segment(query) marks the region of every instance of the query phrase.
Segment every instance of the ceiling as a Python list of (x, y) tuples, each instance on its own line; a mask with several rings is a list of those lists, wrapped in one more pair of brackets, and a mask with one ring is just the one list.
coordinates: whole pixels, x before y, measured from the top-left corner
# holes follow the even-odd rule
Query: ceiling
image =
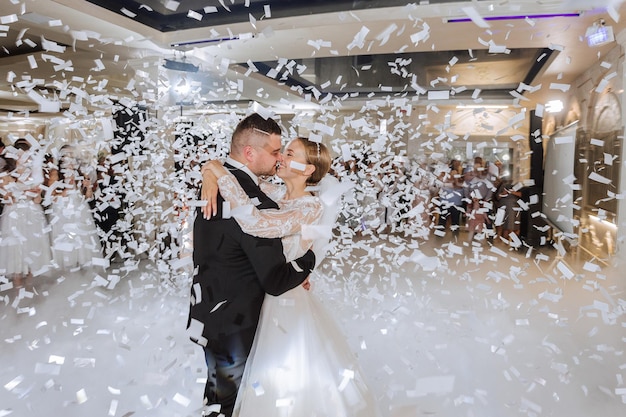
[[(615, 43), (591, 48), (583, 38), (588, 27), (602, 18), (618, 35), (624, 24), (615, 22), (623, 8), (618, 2), (608, 11), (596, 2), (543, 0), (454, 2), (438, 0), (414, 3), (392, 0), (365, 1), (327, 0), (180, 0), (115, 1), (107, 0), (4, 0), (0, 28), (0, 119), (14, 118), (27, 113), (31, 117), (106, 111), (113, 102), (133, 100), (147, 106), (184, 104), (186, 111), (198, 111), (225, 106), (246, 106), (251, 101), (286, 112), (327, 108), (357, 109), (373, 98), (390, 101), (399, 97), (411, 99), (411, 103), (436, 105), (517, 103), (531, 107), (565, 92), (550, 85), (566, 86), (590, 66), (590, 59), (600, 59)], [(165, 58), (198, 71), (190, 72), (163, 68)], [(177, 88), (183, 85), (192, 87), (188, 94)]]
[[(125, 16), (161, 32), (170, 32), (198, 28), (204, 28), (238, 23), (249, 22), (252, 15), (257, 20), (273, 18), (287, 18), (315, 14), (343, 12), (354, 10), (375, 9), (402, 6), (407, 4), (406, 0), (270, 0), (251, 0), (241, 1), (225, 0), (221, 1), (191, 0), (172, 1), (168, 0), (125, 1), (105, 0), (87, 0), (90, 2), (120, 15)], [(432, 3), (452, 3), (452, 0), (436, 0)]]

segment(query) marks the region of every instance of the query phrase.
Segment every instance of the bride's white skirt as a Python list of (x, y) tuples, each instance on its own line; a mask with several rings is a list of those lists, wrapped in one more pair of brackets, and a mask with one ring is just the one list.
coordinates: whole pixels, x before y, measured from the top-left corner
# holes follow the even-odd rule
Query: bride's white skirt
[(270, 416), (275, 417), (371, 417), (379, 415), (373, 396), (364, 382), (355, 357), (337, 325), (314, 295), (300, 286), (278, 297), (266, 295), (256, 336), (244, 374), (233, 416), (244, 417)]

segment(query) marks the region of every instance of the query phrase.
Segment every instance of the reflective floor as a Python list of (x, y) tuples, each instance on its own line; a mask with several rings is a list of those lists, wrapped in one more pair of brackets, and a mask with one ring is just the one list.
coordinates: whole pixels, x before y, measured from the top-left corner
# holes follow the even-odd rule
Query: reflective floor
[[(455, 241), (434, 237), (426, 241), (382, 235), (343, 240), (335, 255), (326, 259), (315, 275), (313, 296), (319, 297), (337, 318), (356, 354), (385, 417), (428, 416), (626, 416), (626, 297), (623, 264), (614, 260), (610, 267), (589, 260), (574, 250), (562, 257), (552, 246), (513, 252), (501, 241), (466, 243), (462, 232)], [(143, 260), (135, 267), (116, 262), (107, 271), (85, 270), (35, 278), (33, 291), (6, 289), (0, 293), (0, 352), (3, 365), (0, 369), (0, 416), (199, 416), (205, 369), (200, 349), (187, 340), (185, 333), (189, 274), (163, 278), (155, 265)]]

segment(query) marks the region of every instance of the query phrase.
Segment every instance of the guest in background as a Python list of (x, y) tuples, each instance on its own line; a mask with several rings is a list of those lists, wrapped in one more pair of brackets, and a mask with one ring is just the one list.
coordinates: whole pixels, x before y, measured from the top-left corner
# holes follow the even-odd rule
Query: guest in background
[(52, 154), (48, 153), (44, 156), (44, 162), (42, 167), (43, 175), (42, 195), (43, 197), (42, 205), (46, 210), (46, 214), (50, 214), (48, 210), (51, 206), (53, 193), (57, 185), (58, 187), (58, 165), (55, 157)]
[(461, 161), (454, 159), (450, 163), (447, 171), (442, 172), (439, 177), (441, 184), (441, 189), (439, 194), (440, 198), (440, 211), (438, 225), (439, 230), (447, 231), (448, 226), (454, 235), (458, 235), (460, 224), (461, 214), (463, 210), (463, 199), (464, 195), (462, 170)]
[(112, 258), (124, 244), (123, 237), (116, 226), (120, 218), (120, 212), (122, 208), (122, 202), (124, 198), (124, 194), (119, 182), (118, 176), (109, 156), (103, 153), (98, 156), (97, 177), (97, 182), (94, 194), (94, 216), (104, 250), (106, 258)]
[(502, 169), (502, 162), (497, 159), (495, 161), (491, 161), (487, 162), (486, 170), (487, 172), (487, 179), (491, 182), (495, 184), (502, 175), (503, 174)]
[(5, 145), (2, 138), (0, 136), (0, 172), (3, 172), (5, 169), (7, 163), (4, 157)]
[(427, 239), (430, 231), (432, 211), (436, 195), (438, 191), (437, 179), (434, 174), (430, 171), (426, 157), (420, 156), (415, 162), (407, 173), (409, 180), (412, 185), (411, 195), (413, 196), (410, 210), (407, 214), (407, 218), (411, 234), (416, 237)]
[(380, 224), (378, 228), (378, 233), (391, 232), (395, 231), (399, 213), (402, 205), (400, 198), (401, 194), (400, 189), (404, 175), (393, 157), (388, 157), (381, 163), (378, 181), (380, 182), (381, 189), (378, 195), (378, 200)]
[[(3, 141), (1, 137), (0, 138), (0, 174), (1, 174), (5, 171), (7, 164), (6, 160), (4, 158), (4, 154), (5, 146)], [(3, 210), (4, 204), (3, 205), (2, 200), (0, 197), (0, 217), (1, 215)]]
[(28, 286), (32, 285), (32, 277), (46, 273), (51, 265), (50, 241), (46, 219), (41, 204), (41, 186), (43, 182), (42, 161), (38, 153), (33, 151), (29, 142), (24, 139), (18, 139), (13, 146), (6, 148), (5, 153), (7, 168), (0, 175), (0, 196), (5, 206), (0, 221), (0, 274), (5, 274), (12, 280), (15, 287), (21, 287), (24, 283)]
[(359, 231), (364, 232), (371, 233), (377, 229), (381, 224), (381, 209), (384, 210), (379, 205), (378, 197), (383, 188), (383, 184), (380, 178), (374, 169), (374, 162), (370, 162), (364, 171), (362, 177), (359, 177), (361, 187), (359, 187), (362, 193), (360, 197), (361, 204), (359, 206), (362, 211)]
[[(93, 190), (91, 181), (83, 176), (79, 169), (79, 163), (74, 147), (65, 144), (60, 150), (59, 167), (56, 182), (49, 187), (53, 188), (51, 203), (51, 217), (50, 221), (52, 234), (53, 258), (58, 267), (65, 270), (90, 266), (95, 258), (101, 258), (101, 248), (95, 225), (88, 202), (93, 196)], [(51, 180), (55, 178), (55, 175), (51, 175)]]
[(519, 235), (520, 225), (520, 214), (521, 208), (517, 202), (522, 196), (521, 191), (513, 185), (512, 181), (507, 176), (502, 180), (496, 194), (496, 198), (497, 210), (495, 218), (495, 224), (498, 235), (512, 246), (517, 247), (521, 246), (520, 239), (512, 238), (511, 234)]
[(465, 174), (465, 179), (464, 198), (467, 205), (466, 213), (467, 213), (468, 239), (471, 243), (477, 233), (483, 235), (486, 223), (490, 221), (488, 215), (490, 211), (493, 192), (492, 191), (492, 184), (487, 180), (482, 158), (478, 157), (474, 160), (473, 167), (467, 170)]
[(502, 181), (501, 178), (504, 173), (502, 162), (496, 157), (495, 161), (488, 161), (486, 167), (486, 180), (492, 191), (492, 197), (489, 203), (488, 221), (486, 223), (488, 230), (487, 237), (491, 243), (497, 234), (497, 229), (494, 223), (497, 207), (497, 191)]

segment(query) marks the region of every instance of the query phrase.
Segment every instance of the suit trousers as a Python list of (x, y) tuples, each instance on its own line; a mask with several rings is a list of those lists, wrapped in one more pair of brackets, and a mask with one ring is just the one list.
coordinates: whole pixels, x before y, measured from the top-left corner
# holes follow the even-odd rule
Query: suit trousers
[(251, 349), (256, 331), (254, 326), (239, 332), (231, 334), (215, 340), (209, 340), (204, 348), (207, 371), (207, 380), (205, 388), (204, 400), (206, 405), (221, 404), (221, 413), (228, 417), (232, 415), (239, 387), (241, 383), (246, 362)]

